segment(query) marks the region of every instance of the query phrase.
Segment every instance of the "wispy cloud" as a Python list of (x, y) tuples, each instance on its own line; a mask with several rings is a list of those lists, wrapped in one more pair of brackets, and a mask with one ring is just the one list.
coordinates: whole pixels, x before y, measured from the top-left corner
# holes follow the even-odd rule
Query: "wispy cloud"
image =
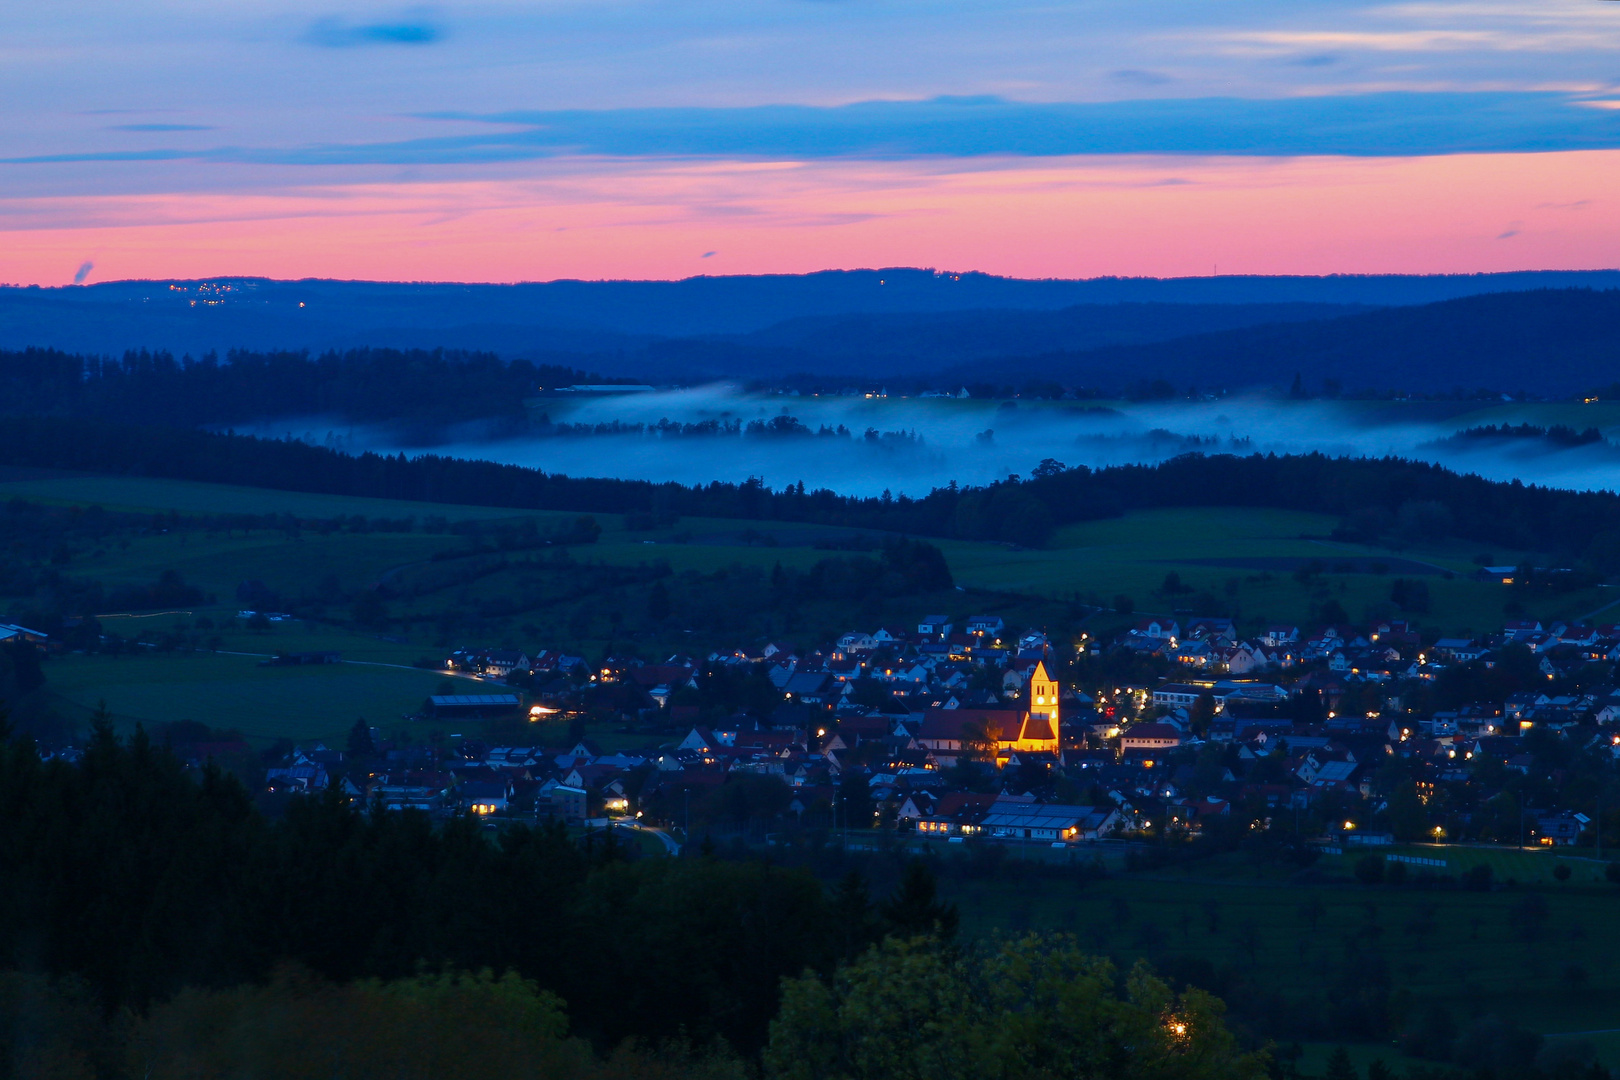
[(478, 164), (576, 156), (619, 158), (650, 157), (779, 161), (837, 158), (900, 160), (911, 158), (1035, 157), (1126, 154), (1281, 156), (1399, 156), (1620, 148), (1620, 110), (1591, 109), (1567, 95), (1547, 92), (1437, 93), (1388, 92), (1259, 100), (1232, 98), (1145, 99), (1091, 103), (1024, 103), (989, 97), (870, 102), (834, 107), (783, 105), (734, 108), (650, 108), (426, 114), (418, 119), (474, 123), (471, 133), (369, 143), (335, 143), (285, 147), (154, 148), (146, 151), (104, 150), (0, 159), (7, 163), (195, 160), (274, 165)]
[(106, 130), (133, 132), (157, 132), (161, 133), (174, 132), (203, 131), (215, 130), (214, 126), (206, 125), (163, 123), (136, 124), (109, 125)]
[(1161, 72), (1149, 70), (1131, 68), (1114, 70), (1108, 73), (1108, 77), (1111, 81), (1125, 85), (1147, 87), (1164, 85), (1174, 81), (1173, 77)]
[[(1260, 53), (1302, 49), (1352, 49), (1377, 53), (1433, 53), (1530, 52), (1551, 53), (1570, 52), (1594, 46), (1591, 29), (1564, 25), (1540, 28), (1505, 26), (1488, 28), (1440, 27), (1380, 29), (1248, 30), (1212, 35), (1212, 39), (1238, 51)], [(1616, 36), (1613, 26), (1600, 36), (1612, 46)]]
[(1448, 28), (1373, 31), (1337, 30), (1248, 30), (1219, 35), (1216, 39), (1241, 48), (1257, 51), (1276, 51), (1300, 49), (1341, 48), (1394, 52), (1424, 52), (1506, 47), (1513, 41), (1506, 32)]
[(94, 262), (86, 260), (80, 265), (74, 275), (73, 282), (76, 285), (82, 285), (88, 278), (94, 267)]
[(350, 48), (363, 46), (424, 45), (436, 42), (443, 38), (445, 31), (439, 26), (427, 21), (413, 21), (366, 23), (354, 23), (333, 17), (316, 20), (307, 28), (301, 38), (306, 43), (329, 48)]

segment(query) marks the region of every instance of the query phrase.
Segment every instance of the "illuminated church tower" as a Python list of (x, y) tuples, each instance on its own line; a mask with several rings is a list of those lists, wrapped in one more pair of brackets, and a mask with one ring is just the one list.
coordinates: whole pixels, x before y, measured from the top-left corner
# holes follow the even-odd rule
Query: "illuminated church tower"
[(1060, 689), (1056, 680), (1051, 677), (1042, 661), (1037, 664), (1030, 680), (1030, 702), (1019, 737), (1013, 749), (1032, 752), (1056, 752), (1060, 745)]

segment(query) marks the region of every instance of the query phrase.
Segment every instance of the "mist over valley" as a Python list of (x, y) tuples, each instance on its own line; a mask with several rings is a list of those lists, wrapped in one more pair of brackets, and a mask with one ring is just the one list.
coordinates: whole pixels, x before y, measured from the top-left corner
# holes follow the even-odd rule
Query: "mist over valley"
[(1620, 368), (1620, 276), (1610, 272), (1388, 277), (1022, 280), (909, 269), (667, 282), (555, 282), (508, 286), (261, 280), (122, 282), (75, 289), (0, 289), (0, 328), (14, 349), (0, 353), (0, 408), (19, 415), (66, 416), (289, 437), (350, 452), (434, 453), (538, 468), (550, 473), (699, 484), (756, 480), (776, 490), (798, 484), (848, 495), (922, 495), (939, 486), (979, 486), (1053, 467), (1152, 463), (1187, 453), (1407, 457), (1499, 480), (1608, 491), (1620, 480), (1615, 374)]
[(1620, 406), (1545, 403), (1291, 400), (1275, 395), (1237, 395), (1206, 401), (1077, 401), (761, 393), (727, 383), (686, 389), (562, 396), (531, 400), (527, 419), (519, 425), (478, 421), (415, 433), (396, 424), (348, 424), (331, 417), (294, 418), (236, 427), (237, 432), (291, 438), (348, 451), (416, 454), (427, 452), (520, 465), (555, 473), (699, 484), (757, 479), (775, 490), (798, 484), (853, 495), (922, 495), (939, 486), (982, 486), (1014, 475), (1027, 478), (1045, 462), (1094, 467), (1162, 461), (1183, 454), (1301, 454), (1408, 458), (1486, 477), (1580, 490), (1613, 490), (1620, 482)]

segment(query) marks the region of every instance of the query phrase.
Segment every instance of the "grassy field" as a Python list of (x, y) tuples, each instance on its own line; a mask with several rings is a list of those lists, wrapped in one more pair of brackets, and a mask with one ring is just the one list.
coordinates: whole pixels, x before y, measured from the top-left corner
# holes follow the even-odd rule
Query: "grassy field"
[[(1388, 612), (1391, 580), (1404, 575), (1424, 580), (1431, 592), (1433, 615), (1416, 617), (1423, 624), (1448, 633), (1481, 633), (1500, 627), (1510, 592), (1500, 585), (1470, 580), (1478, 545), (1432, 544), (1399, 552), (1323, 539), (1339, 522), (1327, 516), (1284, 511), (1231, 508), (1192, 508), (1139, 511), (1118, 518), (1063, 527), (1044, 550), (1015, 550), (999, 545), (941, 542), (959, 582), (977, 587), (1028, 593), (1095, 594), (1107, 603), (1119, 592), (1134, 599), (1137, 610), (1166, 613), (1192, 604), (1192, 597), (1205, 592), (1236, 606), (1243, 616), (1264, 621), (1309, 622), (1312, 604), (1336, 598), (1353, 620), (1366, 620), (1375, 609)], [(1595, 589), (1530, 601), (1530, 613), (1542, 618), (1576, 616), (1615, 599), (1607, 590)], [(1294, 570), (1309, 560), (1320, 560), (1329, 568), (1308, 587), (1295, 580)], [(1173, 570), (1193, 592), (1163, 598), (1155, 593)], [(1500, 550), (1490, 554), (1511, 564), (1523, 553)], [(1363, 572), (1334, 572), (1341, 564)]]
[[(1334, 866), (1324, 861), (1329, 880), (1300, 884), (1280, 869), (1254, 865), (1244, 856), (1229, 855), (1170, 871), (1119, 873), (1090, 884), (1046, 883), (1038, 888), (1006, 881), (950, 882), (942, 886), (962, 910), (964, 932), (975, 935), (1031, 929), (1071, 930), (1084, 944), (1128, 964), (1141, 956), (1168, 970), (1202, 964), (1230, 986), (1245, 982), (1275, 988), (1294, 1000), (1318, 998), (1337, 982), (1353, 984), (1381, 964), (1388, 972), (1391, 987), (1411, 1001), (1444, 1001), (1463, 1018), (1495, 1012), (1546, 1035), (1612, 1029), (1620, 1009), (1620, 887), (1585, 883), (1581, 873), (1565, 885), (1509, 888), (1489, 892), (1374, 886), (1338, 880)], [(1553, 856), (1529, 851), (1521, 859), (1541, 860), (1550, 872)], [(1518, 852), (1497, 852), (1505, 861), (1521, 857)]]
[[(1365, 1075), (1369, 1066), (1375, 1061), (1381, 1061), (1395, 1070), (1398, 1075), (1437, 1067), (1434, 1062), (1406, 1056), (1396, 1045), (1325, 1042), (1302, 1042), (1299, 1047), (1304, 1051), (1297, 1064), (1302, 1077), (1319, 1077), (1324, 1075), (1331, 1056), (1339, 1046), (1343, 1046), (1358, 1074)], [(1578, 1042), (1588, 1044), (1595, 1053), (1597, 1060), (1612, 1071), (1620, 1066), (1620, 1030), (1604, 1030), (1595, 1032), (1543, 1032), (1547, 1045)]]
[[(1324, 856), (1323, 865), (1335, 873), (1349, 873), (1355, 862), (1369, 854), (1400, 855), (1445, 860), (1445, 868), (1426, 868), (1442, 874), (1459, 875), (1479, 865), (1490, 865), (1494, 881), (1564, 888), (1583, 883), (1603, 883), (1608, 858), (1598, 860), (1590, 849), (1581, 849), (1578, 855), (1574, 849), (1516, 848), (1439, 845), (1394, 845), (1387, 847), (1348, 849), (1343, 856)], [(1567, 865), (1572, 872), (1568, 883), (1558, 883), (1553, 872), (1558, 865)], [(1620, 847), (1606, 850), (1609, 857), (1620, 857)], [(1407, 871), (1415, 874), (1420, 865), (1408, 864)]]
[(443, 516), (451, 520), (482, 520), (514, 516), (512, 509), (422, 503), (285, 491), (180, 480), (88, 475), (32, 469), (0, 472), (0, 499), (15, 498), (82, 505), (99, 505), (108, 510), (174, 510), (184, 514), (242, 513), (254, 514), (283, 513), (309, 518), (359, 514), (369, 517)]
[[(414, 710), (439, 677), (404, 667), (457, 645), (476, 644), (597, 651), (608, 646), (607, 615), (616, 608), (645, 609), (634, 590), (559, 599), (513, 616), (468, 616), (527, 589), (556, 592), (534, 560), (553, 557), (544, 551), (515, 554), (488, 574), (463, 573), (470, 560), (433, 558), (468, 541), (457, 536), (425, 533), (209, 532), (181, 529), (124, 536), (92, 550), (74, 551), (62, 572), (116, 586), (147, 584), (174, 569), (209, 598), (175, 612), (99, 611), (104, 627), (123, 636), (180, 631), (234, 653), (337, 650), (348, 660), (402, 667), (262, 672), (252, 659), (220, 657), (61, 658), (50, 665), (51, 688), (69, 707), (83, 710), (103, 697), (120, 718), (191, 719), (240, 728), (255, 737), (325, 736), (346, 730), (359, 715), (374, 721)], [(1393, 577), (1422, 573), (1435, 607), (1420, 623), (1445, 633), (1481, 632), (1501, 625), (1508, 589), (1468, 579), (1475, 553), (1464, 545), (1436, 545), (1398, 552), (1320, 540), (1336, 523), (1324, 516), (1275, 511), (1205, 508), (1147, 511), (1061, 529), (1047, 549), (1029, 550), (994, 543), (938, 541), (963, 591), (823, 612), (799, 636), (835, 633), (851, 620), (906, 622), (938, 606), (958, 621), (985, 608), (1036, 625), (1078, 597), (1111, 605), (1117, 593), (1132, 597), (1137, 613), (1200, 610), (1210, 602), (1252, 624), (1259, 620), (1309, 621), (1313, 608), (1333, 598), (1356, 620), (1394, 612), (1387, 599)], [(0, 496), (143, 510), (282, 512), (297, 514), (535, 521), (545, 530), (577, 515), (316, 496), (176, 481), (35, 474), (0, 476)], [(711, 574), (731, 566), (806, 568), (837, 553), (814, 545), (856, 533), (812, 525), (690, 518), (653, 532), (631, 531), (618, 515), (605, 515), (599, 543), (568, 549), (578, 564), (630, 568), (662, 561), (675, 571)], [(347, 600), (328, 605), (319, 621), (278, 624), (266, 633), (251, 633), (236, 621), (238, 585), (256, 580), (287, 597), (309, 597), (328, 590), (347, 597), (378, 586), (430, 585), (436, 574), (447, 583), (390, 601), (391, 625), (370, 631), (354, 629)], [(1578, 615), (1605, 604), (1607, 589), (1531, 602), (1530, 613), (1542, 618)], [(699, 642), (678, 632), (642, 644), (653, 653), (751, 642)], [(1306, 584), (1296, 579), (1292, 568), (1314, 558), (1329, 569)], [(1172, 596), (1157, 592), (1172, 570), (1193, 591)], [(1128, 620), (1105, 611), (1086, 625), (1099, 633)], [(1512, 562), (1520, 553), (1501, 551), (1494, 557)]]
[(281, 738), (341, 740), (358, 718), (393, 731), (406, 713), (415, 713), (444, 678), (442, 673), (354, 663), (292, 667), (261, 667), (257, 657), (217, 654), (150, 656), (68, 656), (51, 661), (48, 668), (49, 690), (63, 702), (66, 714), (83, 716), (104, 701), (120, 727), (127, 729), (139, 720), (148, 726), (172, 720), (195, 720), (215, 727), (240, 730), (261, 743)]
[[(1167, 611), (1206, 591), (1257, 619), (1302, 621), (1313, 604), (1334, 597), (1355, 620), (1388, 603), (1390, 579), (1404, 574), (1421, 576), (1431, 590), (1435, 614), (1427, 621), (1451, 634), (1499, 626), (1508, 596), (1503, 587), (1469, 580), (1477, 551), (1463, 544), (1432, 545), (1401, 552), (1322, 540), (1337, 523), (1330, 517), (1284, 511), (1194, 508), (1146, 511), (1061, 529), (1046, 550), (1019, 550), (1002, 544), (941, 541), (958, 583), (969, 588), (1043, 595), (1130, 595), (1140, 611)], [(137, 538), (126, 549), (86, 554), (83, 568), (110, 582), (147, 581), (169, 567), (227, 601), (238, 582), (334, 575), (345, 585), (373, 583), (391, 570), (421, 561), (450, 544), (446, 537), (390, 533), (306, 535), (291, 540), (278, 534), (205, 538), (189, 534)], [(71, 477), (0, 481), (0, 495), (140, 510), (283, 512), (296, 514), (537, 521), (544, 529), (576, 515), (309, 495), (166, 480)], [(808, 566), (827, 555), (812, 544), (850, 531), (807, 525), (689, 518), (656, 533), (630, 532), (614, 516), (606, 516), (602, 538), (586, 553), (591, 560), (626, 566), (662, 559), (676, 570), (712, 571), (725, 566)], [(1605, 589), (1531, 601), (1529, 613), (1543, 618), (1576, 616), (1611, 601)], [(1318, 558), (1330, 568), (1310, 589), (1293, 580), (1294, 567)], [(1195, 592), (1176, 597), (1154, 595), (1172, 570)], [(1392, 567), (1384, 573), (1332, 571), (1344, 564)], [(1504, 550), (1489, 553), (1509, 564), (1524, 553)]]

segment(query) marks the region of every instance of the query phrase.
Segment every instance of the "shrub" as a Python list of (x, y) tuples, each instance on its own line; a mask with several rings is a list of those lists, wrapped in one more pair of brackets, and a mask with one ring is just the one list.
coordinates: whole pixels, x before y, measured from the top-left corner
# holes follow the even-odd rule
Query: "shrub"
[(298, 1075), (316, 1058), (334, 1075), (357, 1077), (431, 1077), (446, 1080), (504, 1074), (563, 1080), (586, 1073), (592, 1063), (587, 1043), (566, 1038), (567, 1021), (559, 998), (515, 976), (435, 974), (389, 982), (361, 981), (346, 985), (331, 985), (296, 970), (282, 972), (268, 987), (248, 986), (226, 991), (185, 991), (143, 1021), (137, 1043), (146, 1075), (180, 1078), (199, 1060), (217, 1063), (224, 1074)]
[(1385, 859), (1380, 855), (1368, 855), (1359, 860), (1355, 867), (1354, 872), (1357, 879), (1365, 884), (1372, 885), (1382, 883), (1385, 878)]
[(1222, 1003), (1195, 987), (1178, 995), (1139, 964), (1123, 980), (1108, 961), (1082, 955), (1069, 938), (1030, 936), (964, 955), (931, 938), (887, 941), (827, 980), (813, 973), (784, 982), (782, 1006), (764, 1054), (764, 1074), (774, 1080), (901, 1080), (1007, 1076), (1218, 1077), (1228, 1080), (1257, 1080), (1267, 1074), (1261, 1056), (1242, 1053), (1221, 1018)]

